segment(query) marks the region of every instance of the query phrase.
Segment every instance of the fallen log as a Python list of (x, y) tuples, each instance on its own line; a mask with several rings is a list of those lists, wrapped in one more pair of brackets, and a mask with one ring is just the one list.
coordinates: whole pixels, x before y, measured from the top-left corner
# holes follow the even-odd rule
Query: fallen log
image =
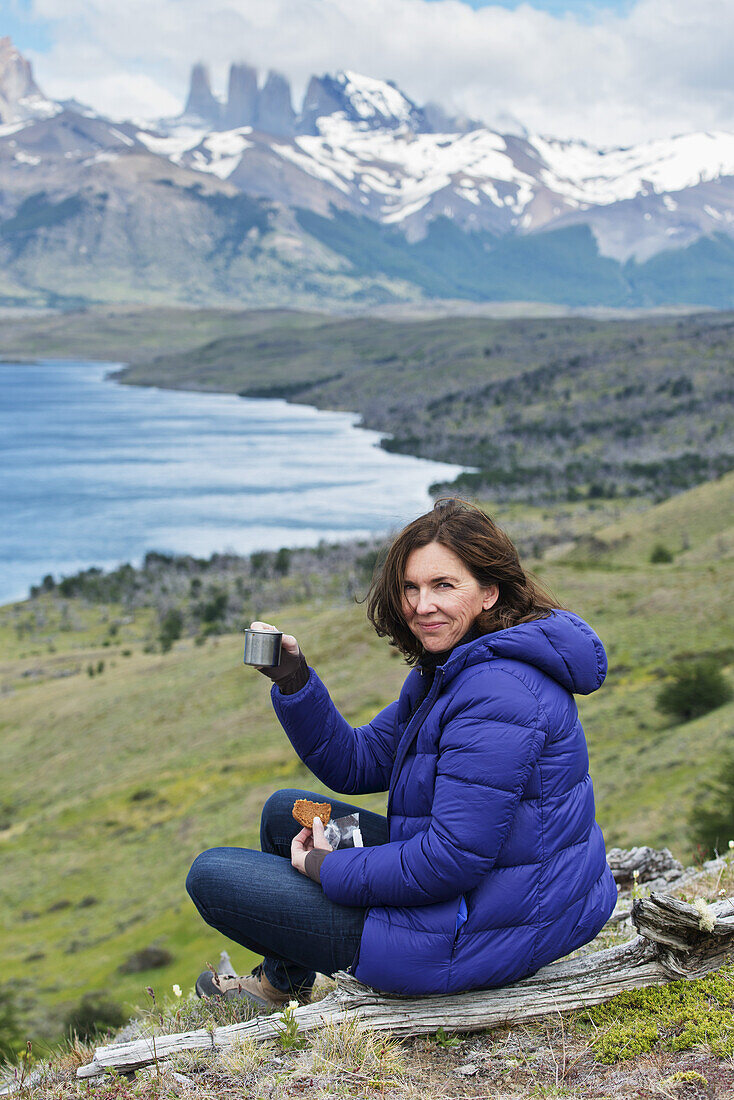
[[(336, 988), (321, 1001), (294, 1009), (300, 1035), (348, 1019), (357, 1021), (359, 1028), (405, 1036), (432, 1033), (441, 1027), (458, 1033), (484, 1029), (602, 1003), (622, 991), (665, 984), (671, 980), (699, 978), (721, 966), (734, 955), (734, 904), (728, 898), (709, 906), (699, 902), (694, 906), (667, 895), (656, 894), (634, 902), (632, 916), (639, 933), (634, 939), (605, 950), (549, 964), (532, 976), (507, 987), (442, 996), (412, 998), (380, 994), (343, 971), (336, 975)], [(110, 1070), (127, 1073), (184, 1051), (208, 1050), (230, 1046), (246, 1039), (259, 1041), (276, 1038), (284, 1026), (280, 1012), (232, 1025), (168, 1035), (162, 1034), (98, 1048), (91, 1063), (78, 1069), (78, 1078), (92, 1077)]]

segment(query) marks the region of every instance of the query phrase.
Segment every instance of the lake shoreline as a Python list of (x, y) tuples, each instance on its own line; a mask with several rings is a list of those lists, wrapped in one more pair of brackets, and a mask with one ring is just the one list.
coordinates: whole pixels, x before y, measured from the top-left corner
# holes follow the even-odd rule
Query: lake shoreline
[[(4, 603), (21, 600), (47, 576), (68, 577), (93, 567), (110, 573), (127, 563), (139, 568), (149, 552), (201, 558), (229, 554), (244, 558), (254, 551), (292, 550), (386, 535), (390, 528), (431, 505), (427, 487), (437, 477), (462, 468), (389, 454), (380, 434), (358, 425), (358, 412), (328, 411), (282, 399), (240, 399), (239, 394), (207, 392), (203, 403), (194, 389), (124, 384), (117, 378), (121, 360), (53, 358), (30, 363), (7, 359), (3, 367), (8, 426), (19, 413), (16, 428), (6, 427), (3, 457), (5, 489), (0, 501), (14, 528), (0, 540), (0, 561), (6, 562)], [(69, 407), (68, 385), (78, 405)]]

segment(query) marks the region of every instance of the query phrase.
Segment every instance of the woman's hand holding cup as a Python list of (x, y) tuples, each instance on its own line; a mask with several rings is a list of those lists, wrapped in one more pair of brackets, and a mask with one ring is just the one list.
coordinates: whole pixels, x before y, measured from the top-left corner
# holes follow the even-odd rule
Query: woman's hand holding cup
[[(295, 637), (287, 634), (283, 633), (282, 638), (282, 648), (292, 655), (297, 658), (300, 652), (298, 643)], [(279, 633), (279, 629), (271, 624), (259, 621), (253, 621), (248, 629), (256, 631), (271, 632)]]
[[(301, 650), (295, 637), (286, 633), (282, 634), (280, 661), (278, 665), (268, 666), (255, 666), (261, 672), (276, 683), (293, 675), (299, 667), (301, 660)], [(279, 633), (278, 628), (270, 624), (259, 621), (255, 621), (250, 624), (250, 630), (257, 631)]]

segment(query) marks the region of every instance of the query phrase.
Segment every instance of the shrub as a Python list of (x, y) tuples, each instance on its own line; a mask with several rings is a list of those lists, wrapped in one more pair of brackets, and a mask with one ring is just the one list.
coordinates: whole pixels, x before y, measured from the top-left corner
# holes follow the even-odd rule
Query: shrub
[(689, 823), (692, 839), (695, 845), (701, 849), (704, 856), (708, 857), (715, 851), (720, 853), (728, 849), (728, 842), (734, 838), (734, 754), (730, 754), (724, 761), (722, 768), (717, 779), (701, 788), (694, 802), (694, 807), (689, 817)]
[(0, 1062), (16, 1062), (22, 1040), (22, 1036), (17, 1017), (17, 1009), (13, 992), (11, 988), (6, 986), (0, 986)]
[(139, 788), (130, 795), (129, 801), (134, 802), (143, 802), (155, 798), (156, 794), (156, 791), (150, 788)]
[(166, 966), (173, 961), (173, 956), (167, 949), (151, 945), (132, 954), (118, 967), (119, 973), (137, 973)]
[(13, 823), (16, 812), (16, 806), (10, 799), (4, 798), (0, 800), (0, 831), (9, 829)]
[(202, 622), (209, 624), (220, 623), (223, 619), (227, 608), (228, 598), (227, 592), (216, 585), (211, 585), (208, 591), (206, 600), (195, 607), (194, 612)]
[(177, 609), (171, 609), (162, 616), (160, 621), (159, 634), (159, 640), (162, 652), (166, 653), (170, 651), (174, 642), (181, 637), (183, 628), (183, 616), (181, 611)]
[(65, 1018), (65, 1025), (68, 1032), (77, 1035), (80, 1039), (85, 1040), (94, 1037), (97, 1033), (116, 1029), (122, 1026), (126, 1021), (125, 1015), (121, 1007), (118, 1003), (107, 998), (102, 992), (91, 992), (84, 995), (77, 1006), (70, 1010)]
[(267, 568), (269, 557), (268, 553), (264, 551), (255, 551), (250, 556), (250, 565), (253, 576), (265, 576), (267, 572)]
[(671, 563), (674, 559), (672, 552), (667, 547), (660, 543), (657, 543), (653, 548), (650, 554), (649, 560), (651, 564), (656, 564)]
[(661, 689), (656, 698), (656, 706), (662, 713), (681, 721), (690, 721), (722, 705), (732, 698), (732, 689), (715, 661), (708, 659), (700, 659), (681, 665), (673, 674), (673, 679)]
[(274, 570), (279, 576), (285, 576), (289, 573), (292, 554), (290, 549), (286, 547), (282, 547), (276, 553), (273, 564)]
[(367, 583), (371, 582), (381, 558), (381, 552), (377, 549), (372, 549), (363, 554), (358, 556), (356, 560), (356, 565), (362, 580)]

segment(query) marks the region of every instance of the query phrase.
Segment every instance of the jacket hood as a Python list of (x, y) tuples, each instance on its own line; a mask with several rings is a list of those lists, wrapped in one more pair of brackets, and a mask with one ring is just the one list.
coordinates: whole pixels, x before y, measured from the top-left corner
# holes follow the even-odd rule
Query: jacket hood
[(578, 694), (589, 694), (599, 688), (603, 682), (607, 671), (607, 659), (601, 640), (586, 622), (571, 612), (557, 610), (548, 617), (485, 635), (455, 649), (445, 666), (444, 679), (449, 679), (464, 667), (490, 657), (505, 657), (533, 665), (554, 679), (570, 692)]

